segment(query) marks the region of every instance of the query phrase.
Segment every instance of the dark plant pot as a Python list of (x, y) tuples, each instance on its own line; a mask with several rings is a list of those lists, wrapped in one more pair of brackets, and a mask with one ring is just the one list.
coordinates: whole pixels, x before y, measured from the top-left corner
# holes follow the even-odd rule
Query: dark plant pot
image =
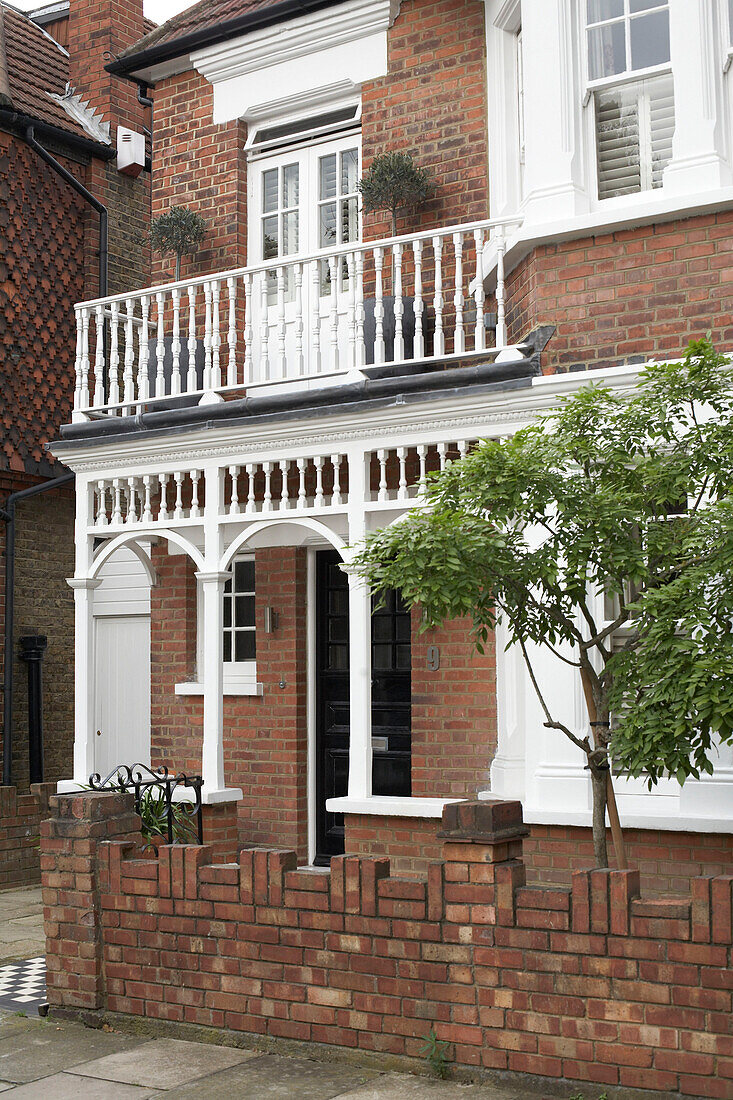
[[(372, 365), (375, 361), (374, 355), (376, 336), (375, 299), (367, 297), (364, 301), (364, 335), (366, 358), (366, 365)], [(413, 298), (405, 296), (402, 300), (403, 304), (402, 329), (404, 344), (404, 360), (414, 359), (415, 320)], [(382, 300), (384, 313), (383, 320), (383, 335), (385, 347), (385, 360), (390, 363), (394, 358), (395, 327), (394, 296), (385, 296)], [(424, 356), (432, 355), (434, 330), (434, 316), (428, 304), (424, 301), (423, 315)]]
[[(167, 397), (165, 401), (156, 401), (152, 407), (158, 411), (191, 407), (198, 405), (199, 397), (183, 395), (179, 396)], [(148, 342), (149, 355), (148, 360), (148, 384), (151, 397), (155, 395), (155, 390), (158, 366), (157, 351), (158, 342), (156, 338), (151, 338)], [(172, 352), (173, 337), (164, 337), (163, 373), (166, 393), (170, 395), (173, 371)], [(205, 358), (204, 341), (199, 339), (196, 343), (194, 362), (196, 374), (196, 388), (201, 389), (203, 385)], [(189, 364), (189, 350), (186, 340), (182, 339), (179, 359), (182, 387), (186, 386)]]

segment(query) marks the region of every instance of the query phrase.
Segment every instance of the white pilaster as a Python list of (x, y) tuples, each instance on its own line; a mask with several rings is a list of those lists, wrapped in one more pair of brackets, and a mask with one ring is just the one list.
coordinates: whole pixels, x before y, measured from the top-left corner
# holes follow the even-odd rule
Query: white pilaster
[(73, 778), (75, 782), (86, 785), (95, 769), (94, 725), (95, 715), (95, 649), (94, 590), (101, 584), (100, 579), (82, 578), (69, 578), (67, 582), (74, 592), (75, 608), (75, 667), (74, 671), (75, 699)]
[(224, 791), (223, 723), (223, 588), (230, 574), (221, 572), (196, 572), (196, 578), (201, 586), (202, 596), (203, 668), (201, 678), (203, 685), (203, 714), (202, 775), (205, 793)]
[(542, 222), (587, 213), (590, 207), (587, 190), (584, 186), (578, 103), (580, 96), (577, 52), (573, 44), (573, 6), (566, 0), (523, 0), (522, 6), (525, 142), (524, 200), (523, 209), (528, 220)]
[[(349, 605), (350, 725), (348, 793), (350, 798), (369, 798), (372, 790), (371, 647), (371, 593), (360, 577), (349, 575)], [(361, 544), (366, 532), (366, 515), (364, 505), (369, 487), (367, 462), (362, 448), (353, 448), (348, 452), (349, 470), (349, 543), (356, 548)]]
[(669, 0), (670, 20), (670, 43), (674, 90), (675, 125), (672, 160), (664, 171), (663, 184), (666, 193), (687, 194), (729, 186), (733, 180), (730, 165), (725, 158), (725, 123), (724, 90), (721, 78), (721, 53), (718, 41), (720, 30), (716, 0)]

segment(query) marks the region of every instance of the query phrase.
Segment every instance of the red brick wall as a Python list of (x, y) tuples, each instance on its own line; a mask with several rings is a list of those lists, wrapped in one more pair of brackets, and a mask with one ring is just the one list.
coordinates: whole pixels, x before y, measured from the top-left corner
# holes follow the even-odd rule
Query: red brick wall
[(33, 784), (30, 790), (19, 792), (17, 787), (0, 787), (0, 890), (40, 882), (40, 823), (48, 814), (48, 800), (55, 788), (55, 783)]
[(513, 271), (507, 282), (509, 339), (518, 340), (538, 324), (551, 324), (558, 327), (542, 359), (545, 371), (611, 366), (652, 356), (659, 358), (677, 356), (690, 340), (700, 338), (710, 331), (714, 341), (724, 348), (733, 344), (733, 286), (731, 256), (733, 213), (724, 212), (538, 247)]
[[(364, 86), (362, 92), (363, 163), (366, 169), (376, 154), (397, 149), (412, 154), (419, 165), (432, 171), (435, 189), (434, 198), (416, 214), (408, 214), (398, 223), (400, 232), (486, 218), (488, 214), (488, 162), (486, 112), (485, 8), (479, 0), (404, 0), (388, 38), (388, 75)], [(374, 215), (365, 217), (365, 238), (391, 235), (390, 219)]]
[(347, 814), (345, 818), (345, 851), (347, 855), (370, 857), (388, 857), (396, 874), (412, 878), (426, 875), (429, 862), (440, 858), (442, 846), (436, 835), (439, 825), (437, 820), (408, 817)]
[[(640, 871), (642, 891), (648, 896), (689, 893), (691, 880), (697, 876), (729, 874), (733, 873), (733, 835), (630, 829), (623, 829), (629, 864)], [(568, 885), (573, 871), (594, 866), (592, 837), (589, 829), (559, 826), (531, 825), (531, 836), (525, 842), (525, 857), (529, 881)], [(613, 846), (609, 832), (608, 849), (610, 858), (613, 863)]]
[[(412, 793), (416, 796), (470, 797), (488, 785), (490, 765), (495, 754), (497, 737), (496, 724), (495, 664), (493, 636), (483, 657), (474, 648), (468, 620), (453, 620), (425, 633), (419, 633), (419, 610), (413, 612), (412, 654)], [(438, 646), (440, 666), (437, 672), (429, 671), (427, 650), (431, 646)]]
[(72, 86), (88, 100), (91, 108), (101, 113), (106, 121), (112, 120), (140, 131), (144, 109), (137, 102), (136, 86), (129, 81), (117, 78), (105, 71), (105, 66), (126, 48), (140, 39), (145, 32), (142, 0), (126, 0), (122, 3), (111, 0), (70, 0), (67, 34), (69, 53), (69, 75)]
[(336, 1044), (363, 1054), (420, 1057), (426, 1034), (433, 1026), (451, 1062), (474, 1073), (506, 1071), (592, 1084), (679, 1092), (689, 1096), (730, 1097), (733, 1086), (731, 956), (733, 937), (733, 876), (693, 880), (691, 898), (666, 901), (641, 899), (637, 871), (576, 872), (571, 888), (524, 886), (519, 803), (465, 804), (443, 823), (451, 838), (424, 882), (394, 878), (387, 859), (334, 858), (329, 873), (298, 869), (295, 851), (243, 850), (236, 866), (211, 865), (211, 848), (164, 845), (153, 858), (137, 859), (130, 795), (59, 796), (51, 802), (56, 816), (43, 825), (43, 876), (48, 955), (48, 994), (51, 1005), (71, 1010), (102, 1010), (252, 1033), (274, 1039)]
[[(175, 205), (191, 207), (199, 212), (208, 222), (207, 236), (196, 256), (182, 259), (182, 276), (201, 274), (244, 264), (246, 259), (246, 166), (244, 150), (246, 127), (238, 121), (222, 125), (212, 123), (213, 88), (200, 74), (190, 71), (159, 82), (154, 90), (153, 217), (158, 217)], [(156, 283), (174, 279), (175, 258), (155, 256), (153, 260), (153, 278)]]
[[(226, 783), (232, 787), (241, 787), (245, 795), (239, 806), (241, 839), (248, 843), (292, 844), (304, 860), (307, 850), (306, 553), (298, 548), (276, 548), (256, 552), (257, 675), (264, 692), (259, 697), (224, 696), (224, 754)], [(160, 548), (154, 552), (159, 584), (151, 592), (152, 762), (201, 772), (202, 697), (174, 695), (175, 684), (195, 678), (196, 644), (196, 592), (193, 567), (185, 555), (168, 557)], [(271, 605), (279, 614), (279, 627), (272, 635), (264, 632), (264, 608)]]

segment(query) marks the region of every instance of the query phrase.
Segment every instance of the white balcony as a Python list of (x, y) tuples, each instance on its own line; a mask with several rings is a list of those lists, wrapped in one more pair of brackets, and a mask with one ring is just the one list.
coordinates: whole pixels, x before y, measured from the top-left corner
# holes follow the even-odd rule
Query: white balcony
[[(284, 258), (76, 305), (77, 333), (74, 421), (107, 416), (129, 416), (147, 408), (172, 408), (218, 402), (268, 387), (311, 389), (424, 365), (498, 355), (507, 345), (503, 258), (507, 229), (518, 226), (518, 219), (500, 219), (456, 226)], [(489, 240), (497, 258), (491, 299), (486, 294), (482, 255)]]

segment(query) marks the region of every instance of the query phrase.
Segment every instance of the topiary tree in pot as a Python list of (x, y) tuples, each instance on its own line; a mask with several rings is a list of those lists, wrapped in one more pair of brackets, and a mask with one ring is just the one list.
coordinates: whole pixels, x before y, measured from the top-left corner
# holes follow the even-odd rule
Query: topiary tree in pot
[[(362, 198), (363, 212), (367, 214), (386, 212), (390, 214), (392, 236), (397, 236), (397, 222), (400, 215), (410, 210), (416, 210), (424, 204), (433, 192), (433, 182), (429, 171), (416, 165), (412, 156), (406, 152), (390, 151), (376, 156), (357, 186)], [(386, 296), (382, 299), (384, 336), (387, 358), (391, 358), (395, 334), (394, 297)], [(374, 300), (370, 299), (365, 302), (365, 336), (367, 344), (367, 363), (372, 363), (374, 358), (375, 323), (374, 318)], [(405, 343), (405, 358), (411, 358), (414, 338), (414, 315), (411, 307), (404, 311), (402, 326)]]
[(183, 256), (195, 254), (206, 235), (208, 226), (206, 221), (200, 214), (188, 207), (182, 206), (175, 206), (152, 221), (150, 233), (151, 246), (154, 252), (164, 257), (172, 254), (176, 256), (175, 273), (175, 280), (180, 281), (181, 261)]
[(389, 212), (391, 216), (392, 235), (397, 236), (397, 220), (399, 215), (411, 209), (417, 209), (427, 201), (433, 190), (432, 176), (427, 169), (417, 167), (411, 155), (401, 151), (390, 151), (375, 157), (368, 170), (357, 185), (362, 198), (364, 214)]

